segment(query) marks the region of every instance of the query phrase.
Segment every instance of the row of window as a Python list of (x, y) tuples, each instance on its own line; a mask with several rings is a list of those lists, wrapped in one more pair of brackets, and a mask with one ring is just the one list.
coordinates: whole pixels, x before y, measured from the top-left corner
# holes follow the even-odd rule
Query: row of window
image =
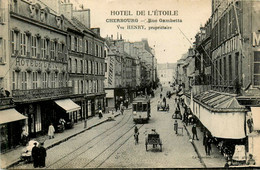
[(254, 66), (253, 76), (253, 80), (254, 78), (253, 84), (257, 86), (260, 86), (260, 53), (259, 51), (255, 51), (254, 54), (254, 63), (253, 68)]
[(215, 61), (212, 70), (213, 70), (214, 84), (216, 85), (231, 86), (235, 86), (237, 82), (239, 82), (240, 77), (238, 76), (240, 75), (239, 72), (240, 72), (239, 67), (239, 53), (236, 53), (233, 59), (231, 55), (220, 58)]
[(1, 38), (0, 36), (0, 63), (5, 63), (6, 61), (6, 49), (5, 51), (6, 47), (6, 40)]
[(23, 72), (17, 72), (13, 71), (12, 74), (12, 88), (13, 90), (18, 89), (25, 90), (29, 89), (46, 88), (51, 88), (66, 87), (68, 78), (67, 79), (67, 74), (51, 72), (52, 73), (48, 74), (45, 72), (42, 73), (34, 72), (29, 73), (25, 71)]
[(84, 73), (88, 74), (103, 75), (105, 74), (105, 63), (97, 62), (96, 61), (82, 60), (69, 58), (68, 65), (69, 72), (74, 73)]
[(104, 81), (102, 80), (84, 80), (86, 81), (80, 80), (74, 80), (72, 81), (72, 85), (74, 88), (74, 94), (95, 93), (104, 92)]
[[(12, 89), (14, 90), (18, 89), (25, 90), (29, 89), (48, 88), (53, 88), (66, 87), (68, 83), (67, 82), (68, 79), (67, 74), (59, 73), (51, 72), (53, 73), (48, 74), (45, 72), (41, 73), (35, 72), (27, 73), (29, 72), (17, 72), (13, 71), (12, 74)], [(103, 80), (85, 80), (85, 84), (83, 80), (78, 80), (76, 81), (72, 81), (72, 85), (74, 88), (74, 93), (78, 94), (83, 93), (94, 93), (103, 92), (104, 90), (104, 84)]]
[(83, 52), (87, 54), (93, 55), (99, 57), (104, 58), (106, 54), (102, 46), (97, 44), (95, 44), (91, 41), (89, 40), (85, 40), (81, 38), (79, 38), (75, 36), (70, 36), (70, 41), (71, 47), (69, 48), (73, 51), (78, 52)]
[(217, 23), (212, 30), (212, 47), (213, 49), (216, 47), (225, 40), (233, 35), (235, 35), (237, 32), (237, 25), (236, 18), (233, 6), (229, 11), (225, 13), (222, 17)]
[(12, 55), (20, 55), (26, 57), (49, 59), (56, 61), (65, 61), (67, 58), (67, 49), (65, 44), (56, 40), (50, 40), (47, 38), (41, 38), (40, 36), (28, 34), (20, 32), (16, 32), (12, 30), (11, 33), (11, 51)]
[(20, 1), (22, 0), (16, 1), (18, 0), (12, 0), (10, 4), (10, 10), (13, 12), (18, 13), (18, 14), (29, 18), (29, 17), (37, 21), (38, 22), (42, 22), (49, 25), (53, 27), (63, 28), (64, 23), (63, 18), (64, 17), (53, 15), (53, 14), (49, 12), (49, 8), (47, 7), (42, 7), (36, 4), (32, 4), (31, 2), (33, 2), (28, 0)]

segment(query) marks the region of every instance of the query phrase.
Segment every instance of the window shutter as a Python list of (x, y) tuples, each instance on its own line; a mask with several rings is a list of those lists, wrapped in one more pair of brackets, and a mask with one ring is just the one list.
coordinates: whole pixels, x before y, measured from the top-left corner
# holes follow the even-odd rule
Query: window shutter
[(82, 52), (82, 39), (79, 39), (79, 51)]
[(74, 50), (74, 36), (71, 36), (71, 50), (75, 51)]
[(76, 51), (79, 52), (79, 38), (76, 38), (77, 40), (76, 44), (77, 42), (76, 47), (77, 48)]

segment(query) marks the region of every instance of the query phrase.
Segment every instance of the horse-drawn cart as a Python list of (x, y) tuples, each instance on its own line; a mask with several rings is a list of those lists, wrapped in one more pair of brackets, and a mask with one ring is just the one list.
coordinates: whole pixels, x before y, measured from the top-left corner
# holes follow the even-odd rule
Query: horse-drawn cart
[(158, 101), (157, 107), (157, 111), (161, 111), (159, 110), (165, 111), (169, 111), (169, 104), (165, 104), (167, 103), (163, 101), (159, 102)]
[(148, 138), (147, 136), (145, 141), (146, 151), (148, 151), (148, 145), (153, 145), (153, 148), (156, 148), (159, 144), (161, 153), (162, 151), (162, 142), (160, 138), (160, 135), (154, 131), (156, 130), (154, 129), (152, 129), (153, 133), (149, 134), (148, 133)]

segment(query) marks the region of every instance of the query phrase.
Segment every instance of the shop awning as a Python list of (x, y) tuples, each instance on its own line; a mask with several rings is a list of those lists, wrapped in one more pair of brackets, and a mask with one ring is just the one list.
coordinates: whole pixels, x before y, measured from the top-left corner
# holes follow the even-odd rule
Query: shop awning
[(67, 113), (70, 112), (76, 111), (81, 109), (81, 107), (75, 103), (70, 99), (64, 99), (62, 100), (56, 100), (55, 103), (65, 110)]
[[(245, 127), (244, 129), (245, 122), (245, 118), (246, 108), (238, 103), (236, 96), (218, 92), (212, 91), (207, 91), (194, 96), (192, 97), (194, 98), (192, 102), (193, 108), (193, 113), (198, 117), (201, 122), (211, 133), (214, 137), (230, 139), (240, 139), (245, 138)], [(260, 128), (260, 122), (259, 125)]]
[(251, 107), (252, 116), (253, 120), (253, 124), (254, 130), (260, 130), (260, 107)]
[(3, 124), (16, 121), (20, 120), (27, 119), (27, 117), (23, 115), (14, 109), (13, 108), (11, 109), (0, 110), (0, 124)]

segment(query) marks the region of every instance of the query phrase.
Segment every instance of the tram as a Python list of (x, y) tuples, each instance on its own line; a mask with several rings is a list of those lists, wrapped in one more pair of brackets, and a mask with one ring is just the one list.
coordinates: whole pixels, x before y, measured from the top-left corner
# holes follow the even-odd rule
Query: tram
[(150, 101), (149, 97), (141, 95), (142, 96), (136, 96), (138, 97), (134, 98), (132, 105), (132, 109), (133, 121), (136, 122), (140, 122), (144, 121), (148, 122), (148, 121), (150, 117)]

